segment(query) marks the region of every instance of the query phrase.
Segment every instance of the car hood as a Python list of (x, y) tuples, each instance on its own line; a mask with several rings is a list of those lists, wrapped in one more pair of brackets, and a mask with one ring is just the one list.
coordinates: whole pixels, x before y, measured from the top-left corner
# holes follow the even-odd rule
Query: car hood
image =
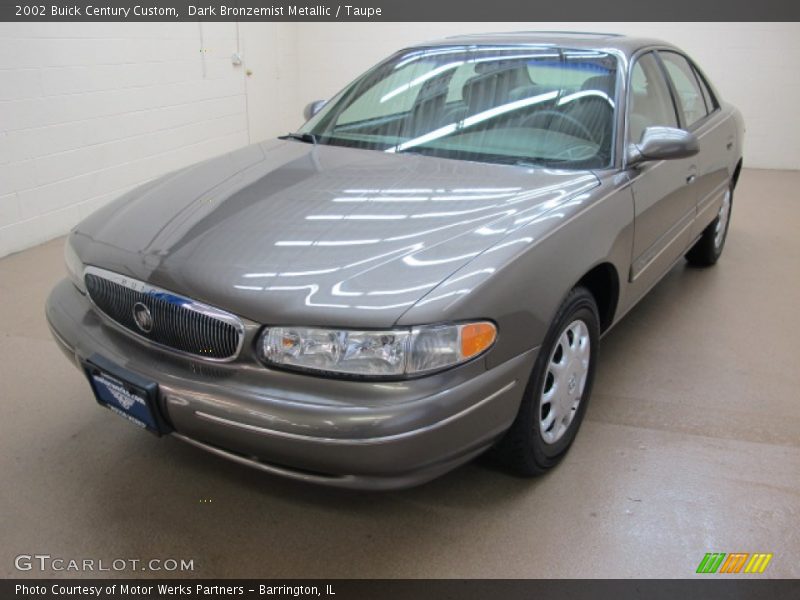
[(503, 240), (511, 231), (554, 209), (577, 194), (599, 185), (594, 173), (504, 166), (277, 140), (253, 145), (165, 176), (128, 193), (83, 221), (73, 233), (73, 243), (84, 263), (109, 269), (264, 323), (373, 327), (390, 327), (409, 308), (472, 259)]

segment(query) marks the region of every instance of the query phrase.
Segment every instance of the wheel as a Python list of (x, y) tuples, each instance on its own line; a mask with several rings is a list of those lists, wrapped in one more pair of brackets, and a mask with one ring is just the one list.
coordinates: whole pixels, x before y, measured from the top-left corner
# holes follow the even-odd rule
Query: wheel
[(493, 450), (494, 458), (517, 474), (529, 476), (542, 474), (557, 464), (570, 447), (580, 426), (590, 397), (598, 353), (599, 331), (598, 309), (591, 293), (583, 287), (576, 287), (569, 294), (560, 307), (548, 331), (528, 381), (517, 417), (511, 427)]
[(684, 256), (690, 265), (702, 267), (710, 266), (716, 263), (722, 253), (726, 239), (729, 226), (732, 204), (733, 189), (731, 185), (725, 194), (716, 219), (706, 227), (700, 238)]

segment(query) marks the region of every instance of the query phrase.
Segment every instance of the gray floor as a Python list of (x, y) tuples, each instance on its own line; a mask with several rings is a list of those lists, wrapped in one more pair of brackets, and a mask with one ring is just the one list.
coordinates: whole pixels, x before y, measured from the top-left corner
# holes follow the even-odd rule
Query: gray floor
[(277, 479), (218, 459), (172, 439), (158, 440), (95, 405), (84, 378), (62, 356), (50, 338), (42, 315), (46, 292), (62, 274), (62, 239), (0, 260), (0, 376), (2, 399), (0, 456), (0, 577), (21, 576), (12, 566), (15, 555), (41, 553), (68, 558), (194, 558), (195, 572), (181, 574), (202, 577), (688, 577), (706, 552), (774, 552), (765, 577), (800, 577), (800, 369), (797, 309), (800, 298), (800, 172), (745, 171), (737, 195), (728, 245), (718, 267), (702, 271), (679, 266), (606, 338), (588, 416), (568, 459), (548, 477), (530, 481), (513, 478), (482, 464), (471, 464), (421, 488), (400, 492), (373, 494), (329, 490)]

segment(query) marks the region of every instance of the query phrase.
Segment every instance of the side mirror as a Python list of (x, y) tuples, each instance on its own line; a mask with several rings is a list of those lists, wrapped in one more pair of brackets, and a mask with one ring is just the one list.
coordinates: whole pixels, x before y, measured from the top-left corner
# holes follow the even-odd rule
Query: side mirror
[(322, 109), (327, 102), (324, 100), (316, 100), (306, 105), (303, 111), (303, 115), (306, 121), (308, 121)]
[(698, 140), (694, 134), (681, 128), (655, 126), (646, 128), (639, 143), (628, 145), (628, 166), (651, 160), (665, 160), (690, 157), (698, 153), (699, 149)]

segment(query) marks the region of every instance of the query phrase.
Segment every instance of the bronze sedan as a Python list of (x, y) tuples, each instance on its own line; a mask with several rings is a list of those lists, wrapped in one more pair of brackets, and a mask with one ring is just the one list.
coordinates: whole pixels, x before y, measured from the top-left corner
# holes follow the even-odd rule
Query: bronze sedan
[(429, 480), (490, 449), (515, 472), (532, 476), (555, 466), (573, 442), (589, 401), (601, 337), (682, 257), (698, 267), (715, 264), (724, 246), (735, 187), (742, 163), (743, 124), (738, 110), (723, 101), (698, 66), (681, 51), (663, 42), (602, 34), (518, 33), (453, 38), (404, 49), (372, 68), (329, 101), (309, 104), (302, 129), (166, 175), (127, 194), (91, 215), (71, 232), (65, 250), (70, 276), (53, 290), (46, 307), (51, 330), (64, 351), (87, 376), (98, 402), (146, 430), (172, 435), (218, 455), (280, 475), (334, 486), (377, 489), (409, 486)]

